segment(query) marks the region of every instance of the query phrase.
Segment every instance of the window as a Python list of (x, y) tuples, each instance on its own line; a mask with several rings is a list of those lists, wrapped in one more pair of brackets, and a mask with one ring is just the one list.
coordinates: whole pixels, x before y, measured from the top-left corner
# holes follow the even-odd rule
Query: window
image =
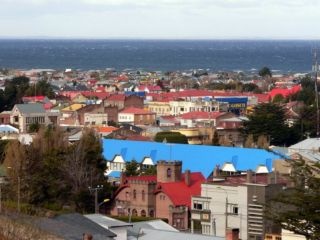
[(149, 215), (150, 217), (154, 217), (154, 211), (152, 210), (150, 210)]
[(171, 178), (172, 172), (171, 168), (168, 168), (167, 171), (167, 178)]
[(146, 191), (142, 190), (142, 201), (146, 200), (145, 199), (145, 192)]
[(147, 211), (143, 210), (141, 212), (141, 217), (146, 217), (146, 212)]
[(137, 216), (138, 214), (137, 210), (135, 209), (133, 209), (132, 212), (132, 216)]
[(194, 202), (193, 204), (193, 208), (198, 210), (202, 210), (203, 208), (202, 203)]
[(136, 199), (136, 194), (137, 194), (135, 189), (134, 191), (133, 189), (133, 199)]

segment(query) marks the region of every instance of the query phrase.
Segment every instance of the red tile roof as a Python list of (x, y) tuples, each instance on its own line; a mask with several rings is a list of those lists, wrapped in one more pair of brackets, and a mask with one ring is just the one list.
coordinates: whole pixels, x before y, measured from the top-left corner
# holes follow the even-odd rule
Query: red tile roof
[(283, 96), (284, 97), (288, 97), (288, 96), (296, 93), (300, 91), (301, 90), (301, 86), (300, 85), (296, 85), (291, 88), (284, 88), (286, 89), (280, 88), (276, 88), (272, 89), (269, 93), (269, 95), (272, 99), (277, 95), (279, 94)]
[(110, 96), (107, 98), (107, 100), (112, 101), (124, 101), (125, 99), (125, 95), (123, 94), (114, 94)]
[(81, 92), (82, 95), (88, 98), (93, 97), (95, 97), (101, 100), (103, 100), (107, 98), (110, 94), (106, 92), (98, 92), (84, 91), (86, 92)]
[(45, 96), (25, 96), (27, 97), (23, 97), (23, 101), (42, 101), (47, 97)]
[(145, 141), (149, 142), (153, 140), (150, 138), (150, 137), (138, 135), (131, 135), (133, 136), (129, 136), (125, 139), (127, 140), (136, 141)]
[(146, 87), (149, 91), (162, 91), (161, 87), (157, 85), (153, 86), (155, 85), (141, 85), (137, 87), (139, 88), (138, 89), (141, 91), (145, 91)]
[(224, 112), (208, 112), (196, 111), (192, 111), (194, 112), (189, 112), (181, 115), (179, 116), (183, 119), (216, 119), (216, 118), (225, 114)]
[(130, 107), (128, 108), (126, 108), (120, 112), (118, 113), (125, 113), (136, 114), (143, 115), (150, 114), (154, 114), (151, 112), (140, 108)]
[(185, 174), (182, 175), (182, 178), (180, 182), (160, 183), (158, 184), (157, 188), (156, 193), (161, 192), (165, 193), (170, 199), (175, 206), (186, 206), (191, 207), (191, 197), (195, 195), (200, 195), (201, 191), (201, 183), (205, 182), (205, 179), (201, 172), (194, 172), (190, 174), (191, 183), (189, 187), (185, 184), (184, 177)]
[(108, 133), (112, 132), (116, 130), (118, 130), (118, 128), (111, 126), (108, 126), (104, 127), (98, 127), (98, 131), (102, 133)]

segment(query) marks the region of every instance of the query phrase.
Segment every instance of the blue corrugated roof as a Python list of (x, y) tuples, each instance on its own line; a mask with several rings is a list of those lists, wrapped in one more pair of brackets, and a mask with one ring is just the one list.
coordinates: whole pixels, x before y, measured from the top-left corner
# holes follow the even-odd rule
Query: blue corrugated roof
[(282, 157), (272, 152), (261, 149), (230, 147), (222, 147), (198, 145), (176, 144), (170, 144), (153, 142), (131, 141), (125, 140), (103, 139), (103, 151), (104, 157), (108, 160), (112, 160), (115, 155), (125, 153), (123, 157), (125, 161), (135, 160), (141, 162), (145, 156), (151, 157), (154, 162), (161, 160), (179, 160), (183, 162), (183, 170), (200, 171), (206, 176), (209, 176), (215, 166), (219, 164), (222, 168), (223, 163), (229, 162), (233, 163), (236, 169), (241, 171), (254, 170), (260, 165), (266, 165), (271, 172), (273, 160), (282, 158)]

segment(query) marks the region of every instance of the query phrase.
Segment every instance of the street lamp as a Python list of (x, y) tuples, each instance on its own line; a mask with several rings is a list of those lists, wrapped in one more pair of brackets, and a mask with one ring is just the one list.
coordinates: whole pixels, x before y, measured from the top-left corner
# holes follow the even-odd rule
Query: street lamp
[[(98, 185), (95, 187), (91, 187), (89, 186), (88, 188), (90, 192), (90, 193), (94, 193), (95, 199), (95, 213), (99, 213), (98, 195), (98, 191), (102, 190), (103, 189), (103, 185)], [(104, 203), (103, 201), (102, 203)]]

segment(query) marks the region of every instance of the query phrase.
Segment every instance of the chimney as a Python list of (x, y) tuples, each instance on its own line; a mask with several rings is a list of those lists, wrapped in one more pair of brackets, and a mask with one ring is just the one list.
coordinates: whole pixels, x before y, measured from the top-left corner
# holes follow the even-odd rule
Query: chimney
[(124, 185), (126, 177), (125, 172), (122, 171), (120, 175), (120, 185)]
[(253, 174), (251, 170), (249, 170), (247, 171), (246, 180), (247, 183), (252, 183), (252, 174)]
[(184, 175), (185, 180), (185, 184), (188, 186), (190, 186), (191, 182), (191, 175), (190, 170), (186, 170), (185, 173), (185, 177)]
[(220, 171), (219, 166), (220, 165), (216, 165), (213, 172), (213, 177), (218, 177), (219, 175), (219, 169)]
[(226, 230), (226, 238), (224, 239), (229, 240), (239, 240), (239, 229), (237, 228), (232, 228), (234, 229), (228, 228)]

